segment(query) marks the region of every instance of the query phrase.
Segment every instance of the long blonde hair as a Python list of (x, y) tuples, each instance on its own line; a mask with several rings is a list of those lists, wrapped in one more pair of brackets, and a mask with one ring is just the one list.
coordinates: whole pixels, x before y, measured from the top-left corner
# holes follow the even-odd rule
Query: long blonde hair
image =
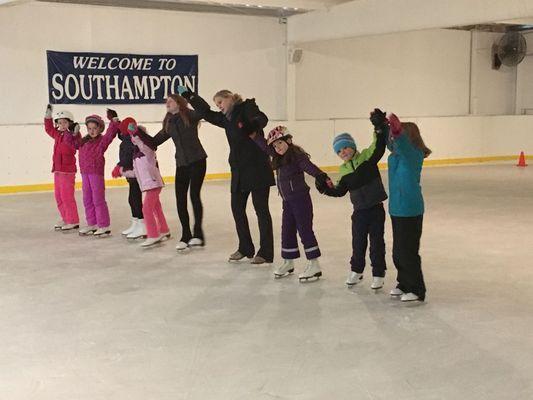
[(410, 140), (413, 145), (420, 149), (423, 153), (426, 159), (433, 151), (427, 147), (424, 142), (421, 136), (420, 131), (418, 127), (415, 123), (409, 122), (402, 122), (401, 124), (402, 128), (406, 133)]
[(222, 98), (232, 98), (234, 103), (238, 104), (243, 102), (243, 98), (240, 94), (234, 93), (229, 90), (224, 89), (217, 91), (213, 97), (213, 101), (214, 100), (219, 97)]

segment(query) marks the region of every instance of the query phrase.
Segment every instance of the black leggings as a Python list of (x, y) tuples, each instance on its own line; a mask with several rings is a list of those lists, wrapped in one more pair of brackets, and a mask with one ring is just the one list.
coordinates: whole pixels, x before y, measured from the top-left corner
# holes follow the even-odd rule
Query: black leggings
[[(204, 159), (190, 164), (186, 166), (176, 167), (175, 186), (176, 201), (178, 214), (182, 227), (182, 234), (181, 241), (188, 243), (193, 237), (205, 240), (202, 228), (203, 210), (200, 194), (206, 172), (206, 159)], [(191, 233), (187, 196), (190, 186), (190, 198), (192, 203), (195, 222), (194, 225), (193, 234)]]
[(132, 214), (133, 218), (143, 219), (142, 206), (142, 193), (136, 178), (126, 178), (129, 185), (129, 195), (128, 199)]

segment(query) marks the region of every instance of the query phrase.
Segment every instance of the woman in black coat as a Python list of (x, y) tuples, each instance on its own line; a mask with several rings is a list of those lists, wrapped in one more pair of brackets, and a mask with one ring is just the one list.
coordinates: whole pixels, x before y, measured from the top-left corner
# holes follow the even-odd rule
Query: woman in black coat
[[(231, 206), (239, 241), (239, 246), (236, 252), (230, 255), (229, 261), (237, 261), (246, 258), (253, 258), (252, 263), (256, 264), (269, 263), (273, 262), (273, 242), (272, 221), (268, 204), (270, 189), (275, 183), (273, 172), (268, 156), (259, 148), (249, 136), (253, 131), (263, 136), (263, 130), (269, 119), (257, 106), (254, 99), (243, 100), (240, 95), (231, 92), (227, 90), (223, 90), (216, 93), (213, 99), (220, 111), (216, 112), (211, 110), (209, 104), (197, 94), (186, 91), (181, 95), (188, 99), (193, 108), (207, 121), (217, 126), (225, 129), (227, 139), (230, 147), (229, 162), (231, 170)], [(260, 249), (256, 254), (250, 233), (246, 210), (247, 201), (250, 195), (258, 218), (260, 234)]]
[[(176, 150), (175, 155), (176, 164), (175, 185), (175, 191), (178, 215), (182, 226), (182, 236), (176, 247), (177, 251), (184, 251), (191, 247), (205, 246), (205, 240), (202, 227), (203, 207), (200, 195), (206, 172), (206, 161), (207, 155), (198, 137), (198, 126), (201, 116), (196, 112), (188, 107), (187, 99), (175, 94), (170, 94), (166, 102), (167, 113), (164, 119), (162, 130), (153, 137), (153, 145), (158, 146), (172, 137)], [(191, 233), (187, 200), (189, 190), (195, 221), (193, 230)]]

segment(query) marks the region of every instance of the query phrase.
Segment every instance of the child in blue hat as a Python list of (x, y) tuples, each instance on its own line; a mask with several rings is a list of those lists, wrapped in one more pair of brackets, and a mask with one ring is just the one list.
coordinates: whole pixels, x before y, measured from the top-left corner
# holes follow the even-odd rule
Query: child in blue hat
[(369, 118), (375, 127), (374, 139), (370, 147), (359, 152), (353, 137), (348, 133), (342, 133), (335, 137), (333, 143), (333, 148), (336, 154), (343, 160), (343, 164), (339, 167), (340, 180), (334, 188), (329, 188), (324, 185), (317, 187), (321, 193), (334, 197), (342, 197), (349, 191), (354, 210), (352, 217), (352, 247), (353, 253), (350, 261), (351, 271), (346, 281), (347, 286), (353, 286), (362, 281), (368, 243), (370, 240), (370, 257), (373, 273), (372, 289), (379, 289), (383, 287), (385, 273), (386, 269), (384, 233), (385, 215), (383, 204), (387, 197), (377, 164), (384, 154), (388, 132), (388, 123), (385, 113), (376, 108)]

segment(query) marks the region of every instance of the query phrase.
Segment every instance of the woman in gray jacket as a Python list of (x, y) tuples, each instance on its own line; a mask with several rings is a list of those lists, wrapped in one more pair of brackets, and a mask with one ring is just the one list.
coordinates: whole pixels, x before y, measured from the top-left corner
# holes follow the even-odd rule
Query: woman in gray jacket
[[(198, 137), (198, 125), (201, 118), (195, 111), (190, 109), (186, 99), (176, 94), (170, 94), (166, 101), (167, 114), (164, 119), (162, 129), (154, 138), (154, 145), (159, 146), (171, 137), (176, 147), (175, 158), (176, 162), (175, 191), (178, 215), (182, 226), (182, 236), (176, 247), (176, 251), (184, 251), (191, 247), (205, 246), (205, 240), (202, 228), (203, 208), (200, 194), (206, 172), (206, 161), (207, 155)], [(195, 221), (193, 231), (191, 232), (187, 202), (187, 196), (189, 188)]]

